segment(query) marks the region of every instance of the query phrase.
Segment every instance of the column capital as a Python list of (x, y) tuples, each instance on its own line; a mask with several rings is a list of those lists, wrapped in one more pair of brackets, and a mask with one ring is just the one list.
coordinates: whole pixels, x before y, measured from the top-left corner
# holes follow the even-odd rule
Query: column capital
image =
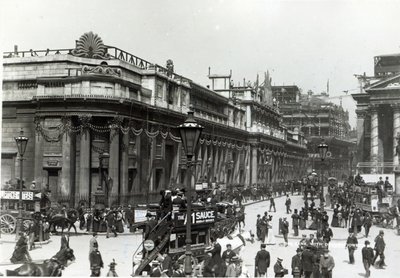
[(377, 104), (373, 104), (369, 105), (369, 110), (372, 112), (377, 112), (379, 107), (379, 105)]
[(356, 111), (357, 118), (365, 118), (368, 112), (369, 111), (365, 110), (356, 109), (355, 113)]
[(393, 111), (400, 112), (400, 104), (399, 103), (395, 103), (390, 105), (392, 107)]

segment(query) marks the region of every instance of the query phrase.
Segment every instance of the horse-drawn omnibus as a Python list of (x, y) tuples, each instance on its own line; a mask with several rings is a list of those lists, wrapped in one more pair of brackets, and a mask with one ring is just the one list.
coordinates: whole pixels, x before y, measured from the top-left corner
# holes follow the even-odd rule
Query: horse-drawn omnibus
[[(20, 191), (16, 189), (10, 190), (2, 190), (0, 194), (1, 202), (0, 223), (0, 227), (1, 233), (8, 234), (14, 233), (16, 229), (17, 220), (19, 212), (19, 207), (18, 209)], [(27, 230), (29, 226), (32, 219), (32, 213), (40, 211), (41, 193), (36, 190), (22, 190), (22, 217), (23, 221), (22, 229)]]
[[(385, 225), (394, 218), (394, 216), (391, 209), (393, 200), (393, 192), (389, 191), (385, 191), (380, 193), (375, 182), (368, 182), (360, 186), (355, 186), (354, 199), (355, 206), (362, 209), (362, 211), (370, 213), (376, 223), (382, 223)], [(387, 220), (386, 222), (382, 220)]]
[[(159, 253), (167, 249), (173, 261), (178, 261), (183, 259), (186, 248), (186, 211), (181, 209), (174, 209), (171, 214), (160, 221), (154, 220), (147, 220), (142, 223), (137, 223), (135, 226), (144, 230), (144, 236), (142, 244), (144, 249), (139, 253), (135, 252), (133, 259), (134, 263), (134, 276), (140, 276), (146, 270), (151, 262), (156, 259)], [(195, 266), (198, 261), (204, 260), (205, 248), (210, 245), (211, 232), (211, 228), (214, 224), (217, 218), (217, 211), (216, 207), (209, 207), (194, 203), (192, 206), (191, 221), (192, 219), (191, 234), (192, 244), (191, 242), (192, 261)], [(147, 217), (155, 217), (156, 205), (148, 206)], [(151, 226), (151, 221), (153, 221), (154, 227)]]

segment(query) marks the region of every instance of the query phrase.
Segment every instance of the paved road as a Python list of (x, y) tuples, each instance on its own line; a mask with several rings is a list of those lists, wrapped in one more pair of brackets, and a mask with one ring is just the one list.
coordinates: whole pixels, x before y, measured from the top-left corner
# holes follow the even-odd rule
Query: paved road
[[(133, 253), (141, 242), (141, 234), (132, 234), (106, 239), (105, 236), (99, 236), (98, 241), (105, 265), (105, 269), (102, 270), (102, 277), (107, 274), (109, 264), (114, 258), (117, 263), (116, 269), (118, 276), (129, 276), (132, 272), (131, 262)], [(363, 277), (364, 270), (361, 261), (361, 248), (358, 249), (355, 254), (356, 261), (355, 265), (348, 265), (348, 254), (344, 247), (347, 234), (345, 229), (333, 228), (334, 237), (343, 239), (333, 241), (330, 246), (331, 252), (335, 260), (336, 266), (333, 272), (333, 277)], [(90, 276), (88, 255), (89, 253), (89, 240), (91, 236), (87, 235), (80, 236), (71, 236), (70, 241), (70, 246), (74, 249), (77, 260), (69, 266), (63, 272), (63, 276)], [(380, 270), (372, 269), (372, 277), (385, 277), (383, 278), (399, 277), (398, 259), (400, 256), (400, 237), (396, 235), (394, 230), (385, 229), (385, 238), (387, 245), (386, 255), (388, 267), (384, 270)], [(269, 277), (273, 277), (272, 268), (278, 256), (282, 258), (285, 267), (290, 269), (291, 258), (295, 253), (298, 243), (297, 239), (290, 238), (288, 247), (280, 246), (279, 243), (283, 243), (283, 238), (276, 237), (277, 245), (266, 247), (271, 254), (271, 267), (269, 270)], [(40, 248), (31, 251), (31, 255), (34, 260), (46, 259), (57, 253), (60, 246), (60, 236), (53, 236), (50, 243)], [(246, 207), (246, 225), (245, 230), (251, 230), (255, 233), (256, 214), (261, 214), (269, 208), (269, 201), (254, 204)], [(249, 241), (240, 254), (244, 260), (244, 263), (249, 270), (250, 275), (254, 275), (254, 260), (256, 253), (260, 247), (260, 242), (256, 241), (253, 245)], [(5, 269), (14, 269), (15, 266), (1, 264), (9, 261), (15, 244), (9, 243), (2, 243), (0, 246), (0, 272), (5, 274)], [(279, 217), (288, 216), (284, 207), (285, 198), (277, 198), (275, 200), (278, 213), (273, 213), (273, 229), (275, 234), (278, 235), (278, 221)], [(292, 208), (299, 208), (304, 203), (300, 196), (292, 196)], [(372, 227), (370, 239), (372, 241), (379, 231), (379, 227)], [(3, 241), (6, 236), (2, 234)], [(288, 223), (292, 224), (290, 218)], [(301, 230), (300, 235), (305, 232)], [(364, 238), (358, 241), (363, 242)]]
[[(331, 254), (334, 258), (336, 265), (333, 272), (333, 277), (364, 277), (364, 269), (361, 260), (361, 249), (364, 245), (365, 237), (359, 238), (360, 247), (356, 250), (355, 255), (356, 264), (352, 265), (349, 264), (348, 252), (345, 248), (345, 241), (348, 235), (346, 229), (338, 228), (332, 228), (334, 237), (330, 245), (330, 250)], [(273, 216), (273, 230), (275, 235), (278, 235), (278, 229), (279, 217), (288, 217), (290, 229), (289, 247), (280, 246), (284, 241), (282, 237), (276, 237), (277, 245), (268, 245), (266, 249), (270, 252), (271, 258), (271, 266), (269, 270), (268, 277), (274, 277), (273, 272), (273, 265), (280, 256), (283, 260), (283, 265), (291, 271), (291, 259), (295, 254), (301, 234), (315, 232), (306, 230), (300, 231), (298, 239), (294, 239), (290, 215), (286, 215), (286, 209), (284, 205), (285, 198), (275, 198), (277, 213), (271, 212)], [(400, 249), (400, 236), (395, 235), (395, 230), (388, 229), (384, 229), (385, 233), (386, 249), (385, 254), (387, 267), (382, 271), (371, 267), (371, 277), (383, 277), (388, 278), (400, 277), (399, 265)], [(262, 214), (269, 209), (269, 201), (254, 204), (246, 207), (246, 225), (245, 230), (252, 230), (255, 234), (256, 214)], [(242, 258), (251, 275), (254, 275), (254, 259), (261, 243), (257, 240), (254, 244), (248, 243), (241, 252)], [(300, 209), (304, 202), (300, 196), (291, 196), (292, 202), (292, 209), (296, 208)], [(369, 240), (373, 243), (374, 238), (379, 233), (380, 227), (372, 227), (370, 233)], [(332, 212), (328, 211), (331, 221)], [(289, 275), (285, 277), (293, 277)]]

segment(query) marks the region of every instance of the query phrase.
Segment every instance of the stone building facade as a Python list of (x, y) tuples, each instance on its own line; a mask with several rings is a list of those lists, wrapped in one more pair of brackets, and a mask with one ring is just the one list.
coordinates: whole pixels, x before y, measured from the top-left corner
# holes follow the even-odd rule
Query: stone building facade
[[(232, 185), (270, 184), (279, 182), (284, 176), (279, 174), (290, 159), (300, 175), (307, 166), (306, 147), (299, 134), (288, 134), (281, 124), (281, 116), (277, 110), (254, 99), (249, 103), (236, 101), (174, 72), (173, 63), (169, 60), (165, 67), (154, 64), (115, 47), (106, 46), (96, 34), (88, 32), (79, 39), (73, 49), (17, 51), (4, 53), (3, 66), (2, 184), (19, 177), (19, 161), (14, 139), (22, 128), (29, 141), (25, 155), (23, 178), (28, 185), (34, 179), (38, 187), (50, 190), (52, 200), (74, 206), (79, 202), (119, 204), (152, 202), (159, 199), (159, 190), (186, 184), (186, 160), (176, 127), (184, 121), (191, 105), (197, 121), (205, 127), (200, 142), (194, 174), (195, 182), (216, 182)], [(250, 122), (273, 128), (275, 134), (248, 126), (250, 110), (254, 118)], [(273, 153), (267, 180), (264, 155), (267, 150)], [(107, 187), (109, 193), (107, 199), (105, 193)]]
[(352, 95), (357, 104), (357, 151), (358, 155), (357, 160), (360, 167), (360, 172), (371, 173), (392, 173), (399, 164), (399, 152), (400, 148), (395, 148), (399, 146), (400, 134), (400, 54), (374, 56), (374, 76), (358, 75), (357, 77), (360, 82), (360, 92)]

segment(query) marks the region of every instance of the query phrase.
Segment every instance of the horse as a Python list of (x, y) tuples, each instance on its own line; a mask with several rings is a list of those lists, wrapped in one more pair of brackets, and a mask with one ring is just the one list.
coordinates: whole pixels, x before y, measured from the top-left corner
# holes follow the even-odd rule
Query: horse
[(69, 209), (67, 213), (67, 217), (63, 216), (65, 215), (58, 214), (51, 216), (50, 217), (48, 221), (49, 223), (49, 229), (50, 231), (52, 226), (53, 227), (53, 231), (55, 231), (56, 227), (60, 227), (62, 230), (62, 234), (64, 230), (64, 229), (68, 227), (68, 233), (72, 227), (75, 231), (75, 234), (77, 234), (77, 230), (75, 226), (75, 224), (78, 219), (78, 212), (74, 209)]
[(63, 270), (67, 265), (68, 261), (75, 261), (74, 251), (70, 248), (64, 248), (51, 258), (47, 260), (40, 264), (30, 263), (26, 263), (14, 270), (7, 270), (7, 276), (39, 276), (52, 277), (61, 276)]
[(226, 265), (224, 261), (221, 257), (221, 246), (219, 243), (215, 243), (213, 247), (206, 249), (206, 252), (211, 253), (211, 257), (206, 259), (204, 263), (203, 273), (203, 277), (224, 277), (226, 272)]

